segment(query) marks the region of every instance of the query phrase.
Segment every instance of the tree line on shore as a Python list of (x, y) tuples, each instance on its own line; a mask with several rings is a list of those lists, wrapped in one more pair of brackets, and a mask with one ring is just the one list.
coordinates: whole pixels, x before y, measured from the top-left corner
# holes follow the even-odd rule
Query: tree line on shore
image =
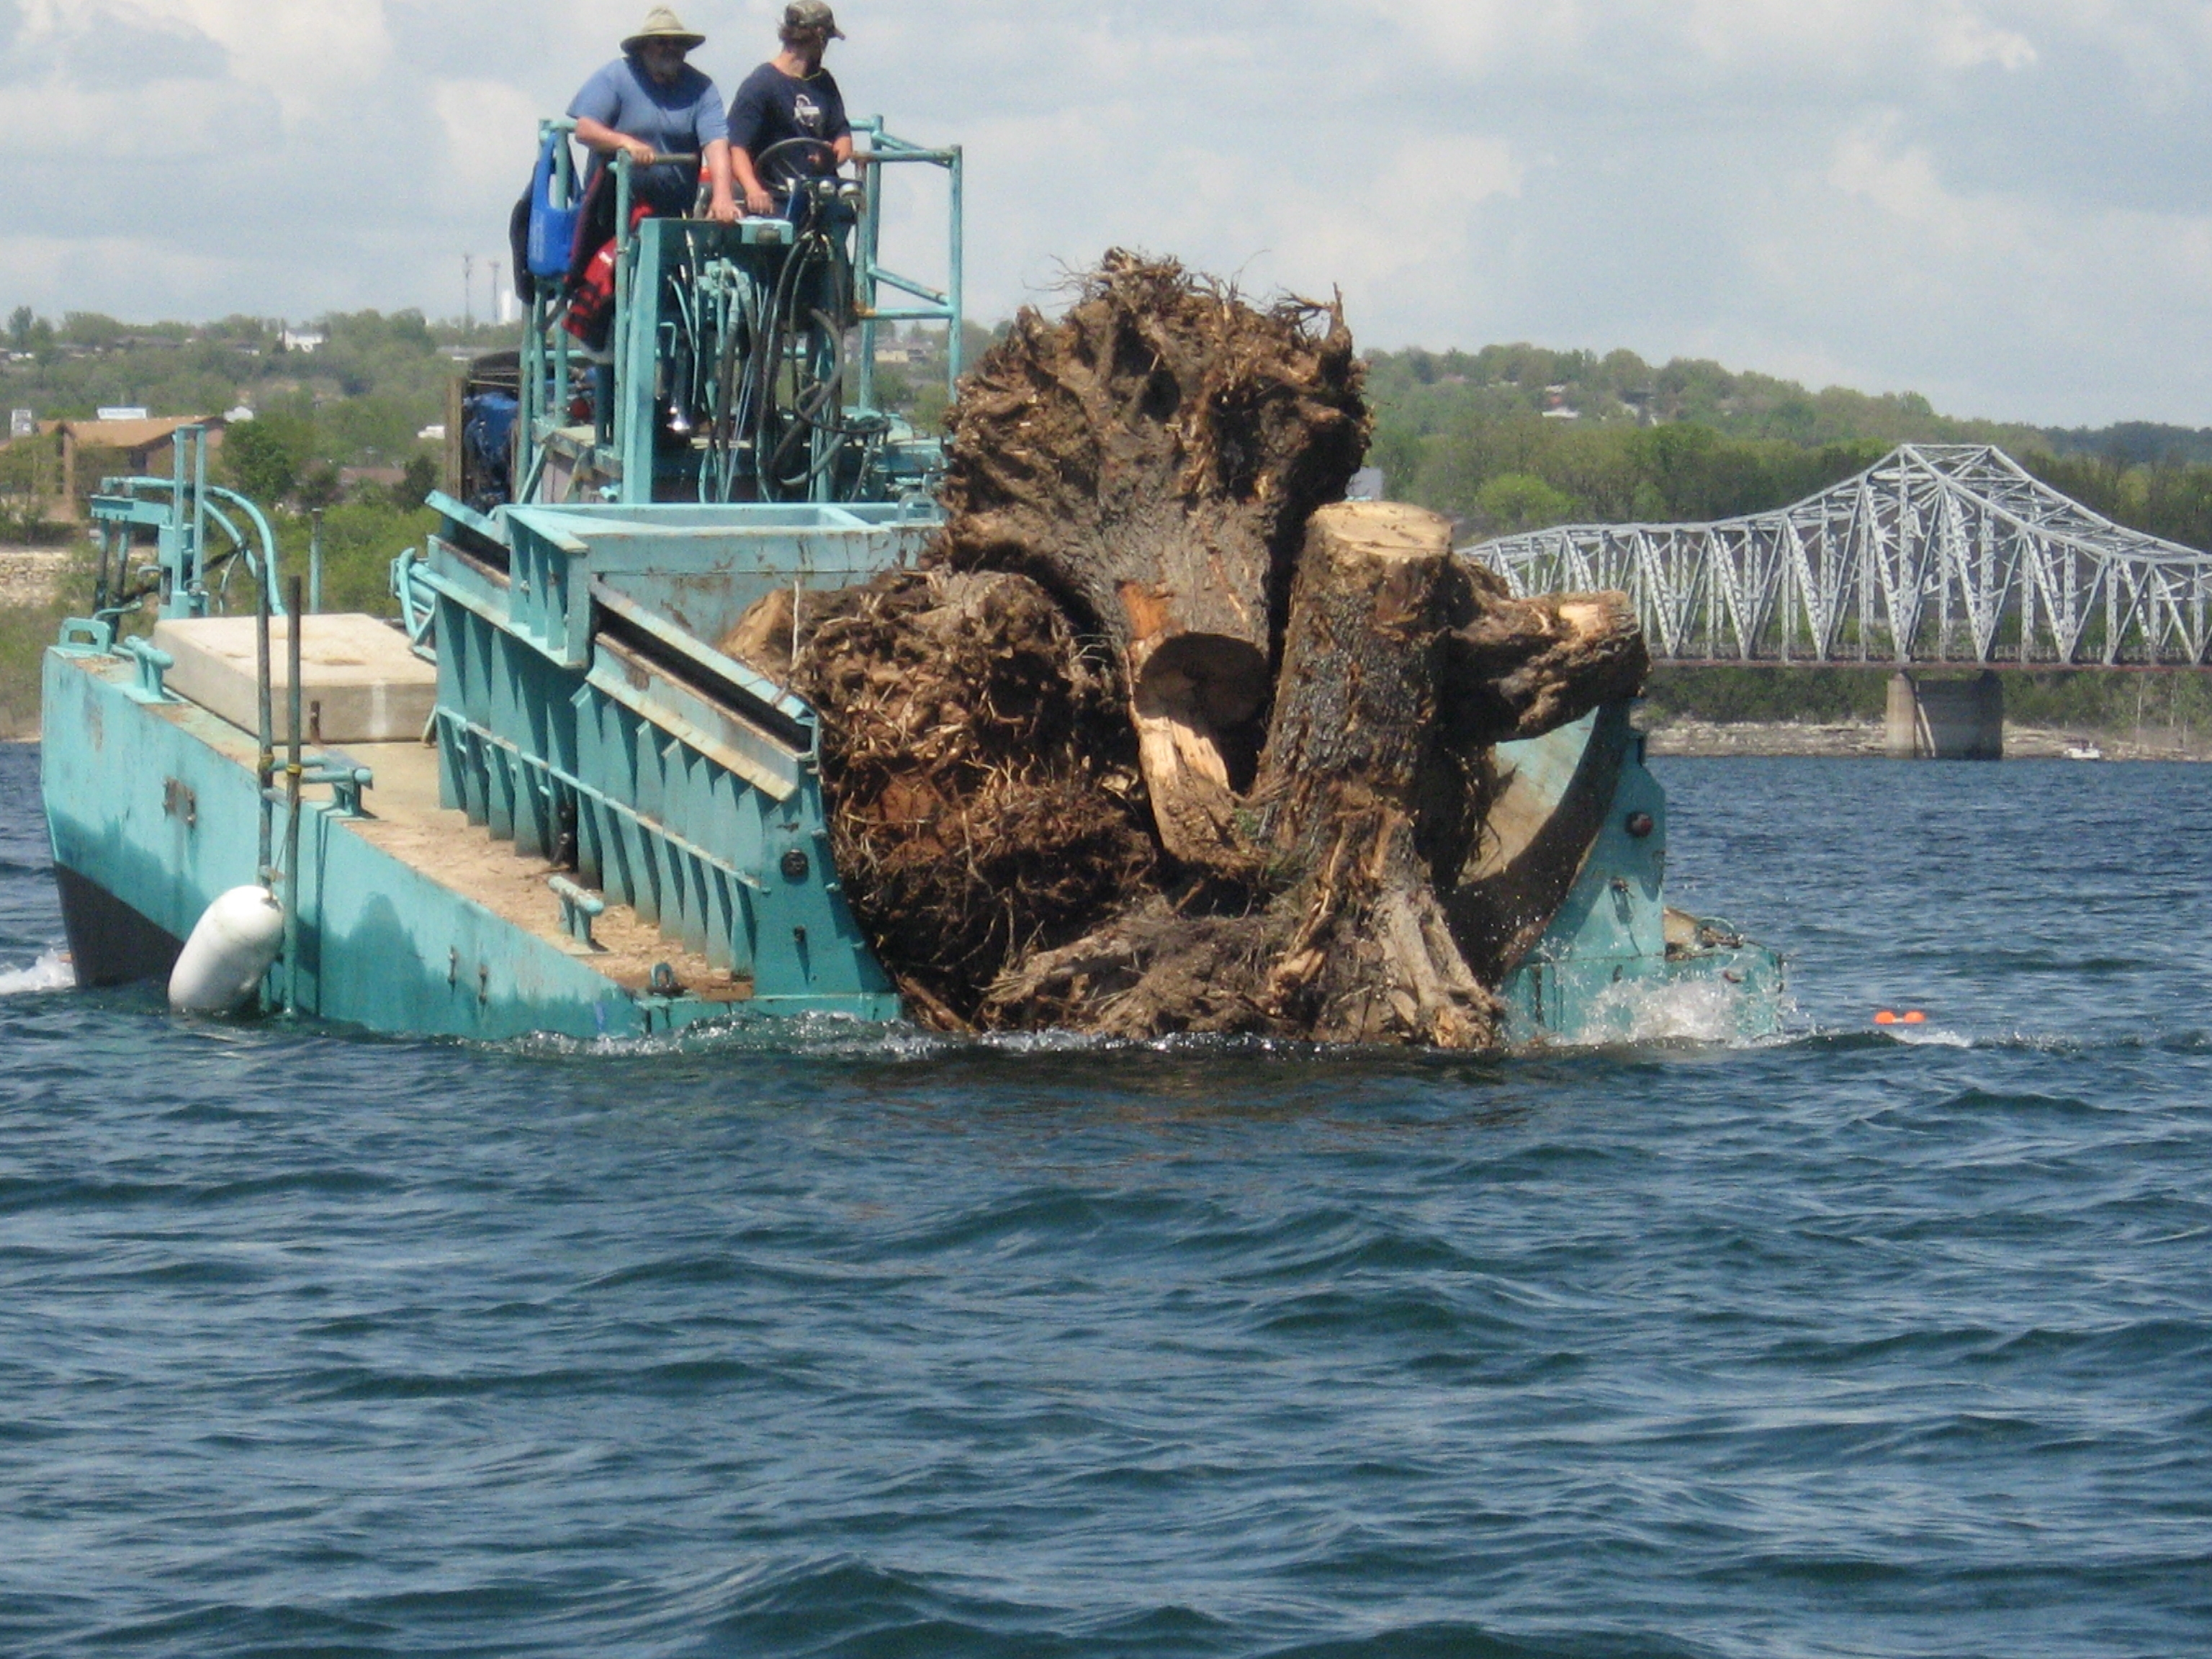
[[(2130, 422), (2088, 432), (1944, 416), (1919, 395), (1820, 389), (1695, 359), (1651, 366), (1632, 352), (1559, 351), (1516, 343), (1468, 351), (1371, 353), (1365, 388), (1376, 414), (1370, 462), (1382, 470), (1392, 495), (1450, 514), (1474, 537), (1577, 521), (1671, 521), (1730, 516), (1784, 506), (1863, 469), (1901, 441), (1988, 442), (2003, 447), (2059, 489), (2120, 522), (2194, 546), (2212, 547), (2212, 431)], [(332, 506), (339, 469), (401, 466), (434, 450), (416, 434), (443, 418), (447, 384), (467, 352), (516, 344), (520, 326), (428, 320), (419, 312), (333, 313), (299, 325), (242, 315), (205, 324), (127, 324), (98, 313), (70, 312), (56, 322), (19, 306), (8, 319), (0, 401), (44, 419), (89, 417), (99, 406), (143, 406), (153, 415), (216, 414), (243, 403), (283, 436), (280, 497)], [(927, 351), (917, 340), (915, 362), (886, 365), (878, 380), (886, 403), (934, 427), (945, 409)], [(971, 357), (994, 331), (969, 325)]]
[[(1654, 366), (1626, 350), (1601, 354), (1511, 344), (1472, 351), (1371, 353), (1365, 386), (1376, 418), (1370, 462), (1382, 469), (1389, 495), (1454, 517), (1465, 539), (1571, 522), (1702, 520), (1782, 507), (1865, 469), (1900, 442), (1989, 442), (2002, 447), (2056, 488), (2122, 524), (2196, 547), (2212, 548), (2212, 432), (2133, 422), (2087, 432), (1950, 417), (1916, 394), (1820, 390), (1695, 359)], [(211, 414), (245, 402), (256, 414), (227, 434), (222, 477), (271, 509), (286, 560), (304, 559), (312, 512), (322, 512), (330, 603), (386, 611), (386, 566), (429, 526), (418, 502), (435, 472), (434, 447), (416, 434), (442, 418), (457, 353), (515, 343), (517, 327), (428, 321), (419, 312), (337, 313), (294, 328), (268, 319), (138, 325), (76, 312), (52, 322), (19, 307), (8, 319), (0, 403), (50, 419), (127, 403), (158, 414)], [(1882, 705), (1879, 672), (1660, 670), (1652, 684), (1656, 707), (1717, 719), (1876, 717)], [(2080, 673), (2012, 677), (2014, 719), (2112, 730), (2137, 717), (2138, 690)], [(0, 450), (0, 539), (34, 539), (39, 526), (23, 522), (39, 487), (39, 450), (16, 443)], [(889, 400), (931, 425), (944, 411), (929, 363), (919, 362), (879, 377)], [(0, 641), (0, 712), (36, 690), (14, 664), (36, 652), (29, 634)], [(402, 468), (400, 483), (341, 485), (341, 468)], [(2178, 718), (2191, 719), (2199, 688), (2169, 691)], [(990, 332), (971, 324), (971, 357)]]
[[(1836, 387), (1814, 393), (1794, 383), (1688, 360), (1654, 368), (1630, 353), (1555, 352), (1519, 344), (1469, 353), (1412, 350), (1370, 356), (1368, 391), (1377, 416), (1370, 461), (1383, 471), (1388, 493), (1455, 517), (1465, 540), (1571, 523), (1702, 521), (1774, 510), (1798, 501), (1873, 465), (1901, 442), (1990, 443), (2006, 450), (2050, 485), (2118, 523), (2192, 547), (2212, 549), (2212, 432), (2130, 422), (2093, 432), (1948, 418), (1913, 393), (1875, 396)], [(1883, 714), (1888, 669), (1661, 668), (1652, 673), (1649, 698), (1655, 714), (1728, 722), (1876, 720)], [(2007, 675), (2008, 716), (2015, 723), (2112, 733), (2141, 726), (2202, 732), (2212, 727), (2212, 684), (2202, 674), (2146, 676), (2057, 672)]]
[(1989, 443), (2005, 450), (2050, 484), (2118, 522), (2194, 547), (2212, 549), (2212, 431), (2129, 422), (2091, 432), (1944, 416), (1915, 393), (1872, 395), (1838, 387), (1812, 392), (1793, 382), (1686, 359), (1653, 368), (1632, 353), (1557, 352), (1517, 344), (1469, 353), (1413, 350), (1371, 355), (1367, 389), (1377, 418), (1370, 462), (1382, 470), (1390, 495), (1453, 515), (1470, 538), (1577, 522), (1695, 522), (1773, 510), (1805, 498), (1873, 465), (1900, 443)]
[[(1872, 722), (1883, 719), (1891, 668), (1660, 666), (1652, 670), (1646, 699), (1655, 719), (1687, 718), (1717, 724)], [(2006, 720), (2014, 725), (2112, 737), (2136, 732), (2212, 736), (2212, 674), (2185, 672), (2156, 672), (2055, 670), (2007, 672), (2003, 676)]]

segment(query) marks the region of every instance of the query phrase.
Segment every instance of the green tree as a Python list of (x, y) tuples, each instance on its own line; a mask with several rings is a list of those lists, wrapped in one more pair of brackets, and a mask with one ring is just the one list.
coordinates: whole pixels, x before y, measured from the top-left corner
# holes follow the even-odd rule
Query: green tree
[(222, 466), (234, 487), (262, 506), (272, 507), (290, 496), (310, 456), (303, 422), (280, 416), (264, 416), (229, 427), (225, 434), (221, 453)]
[(420, 507), (427, 495), (439, 485), (439, 465), (427, 455), (418, 453), (410, 459), (404, 468), (403, 478), (397, 490), (398, 502), (403, 511), (412, 511)]
[(33, 437), (0, 446), (0, 532), (14, 539), (27, 539), (39, 526), (45, 499), (58, 481), (58, 444), (49, 437)]
[(103, 313), (83, 312), (70, 312), (64, 314), (62, 331), (64, 338), (70, 343), (97, 349), (112, 348), (120, 342), (125, 331), (124, 325), (117, 319)]
[(309, 508), (326, 508), (339, 501), (343, 492), (340, 469), (334, 464), (325, 462), (305, 472), (295, 485), (295, 492), (301, 504)]
[(127, 452), (105, 445), (81, 444), (76, 450), (75, 511), (79, 522), (89, 521), (88, 503), (92, 495), (99, 491), (105, 479), (126, 476), (131, 472)]
[(8, 325), (9, 337), (14, 350), (27, 351), (32, 349), (33, 332), (36, 319), (35, 313), (28, 305), (18, 306), (10, 314)]
[(1507, 473), (1491, 479), (1476, 492), (1474, 504), (1481, 528), (1492, 533), (1510, 533), (1564, 523), (1577, 516), (1575, 501), (1542, 479), (1522, 473)]
[(923, 381), (915, 388), (910, 412), (908, 418), (916, 432), (928, 435), (942, 432), (950, 402), (943, 381), (933, 377)]

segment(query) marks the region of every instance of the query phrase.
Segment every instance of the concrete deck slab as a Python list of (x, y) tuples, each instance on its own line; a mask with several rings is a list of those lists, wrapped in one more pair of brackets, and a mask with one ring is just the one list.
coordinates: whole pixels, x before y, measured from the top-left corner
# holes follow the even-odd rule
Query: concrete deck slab
[[(435, 705), (437, 671), (414, 654), (402, 632), (366, 614), (315, 615), (303, 619), (301, 638), (302, 696), (307, 741), (326, 744), (418, 739)], [(155, 629), (153, 642), (176, 659), (167, 678), (167, 687), (245, 731), (258, 729), (256, 619), (250, 616), (163, 621)], [(289, 738), (287, 706), (289, 619), (276, 618), (270, 623), (272, 714), (278, 741)]]

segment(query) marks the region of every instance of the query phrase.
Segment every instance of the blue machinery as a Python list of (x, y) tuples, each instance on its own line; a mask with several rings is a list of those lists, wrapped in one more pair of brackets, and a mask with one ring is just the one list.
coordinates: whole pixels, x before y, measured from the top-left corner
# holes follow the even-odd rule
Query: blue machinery
[[(630, 158), (613, 161), (615, 250), (612, 318), (603, 349), (587, 349), (561, 325), (562, 299), (541, 286), (532, 302), (521, 363), (516, 500), (654, 501), (878, 501), (927, 493), (939, 448), (876, 406), (878, 330), (900, 322), (945, 324), (947, 395), (961, 374), (963, 187), (962, 150), (921, 147), (887, 133), (879, 117), (855, 128), (858, 183), (783, 170), (787, 211), (730, 224), (649, 217), (632, 225)], [(947, 175), (947, 287), (942, 291), (885, 265), (882, 255), (884, 175), (900, 166), (939, 169)], [(577, 198), (564, 122), (544, 123), (540, 137), (552, 148), (551, 205), (573, 212)]]
[(448, 501), (446, 528), (406, 578), (434, 593), (440, 679), (435, 724), (441, 799), (520, 854), (574, 866), (578, 881), (748, 987), (750, 1012), (833, 1012), (868, 1018), (896, 1018), (898, 1000), (855, 927), (835, 875), (819, 775), (819, 726), (811, 708), (713, 647), (756, 600), (782, 586), (842, 586), (914, 559), (934, 520), (900, 506), (803, 504), (748, 507), (522, 507), (481, 520)]
[[(325, 741), (312, 712), (343, 690), (301, 646), (319, 620), (280, 594), (273, 538), (252, 504), (208, 484), (202, 434), (180, 434), (173, 477), (108, 481), (94, 507), (104, 539), (95, 616), (70, 623), (46, 663), (44, 776), (56, 864), (81, 980), (95, 984), (159, 975), (216, 895), (258, 879), (283, 900), (288, 943), (264, 990), (267, 1005), (378, 1029), (496, 1039), (534, 1032), (618, 1037), (757, 1014), (897, 1018), (900, 999), (853, 921), (831, 857), (815, 711), (720, 648), (746, 610), (778, 589), (842, 586), (915, 560), (937, 525), (938, 447), (876, 406), (875, 331), (895, 321), (946, 324), (949, 377), (959, 373), (961, 153), (908, 145), (868, 123), (860, 187), (798, 181), (790, 214), (732, 225), (647, 218), (617, 240), (613, 318), (600, 354), (573, 342), (551, 298), (536, 300), (514, 380), (510, 501), (434, 498), (441, 528), (392, 570), (407, 638), (370, 629), (401, 664), (371, 689), (378, 708), (416, 687), (424, 702), (406, 730)], [(1565, 853), (1536, 833), (1491, 875), (1544, 929), (1504, 987), (1516, 1035), (1636, 1036), (1611, 988), (1684, 979), (1778, 989), (1771, 956), (1662, 908), (1663, 803), (1619, 707), (1502, 755), (1529, 825), (1574, 826)], [(241, 565), (251, 574), (258, 649), (246, 710), (178, 695), (175, 655), (118, 627), (151, 593), (179, 650), (226, 623), (229, 580)], [(950, 286), (941, 294), (886, 268), (880, 257), (882, 173), (898, 164), (941, 167), (950, 175)], [(279, 787), (268, 621), (287, 617), (283, 787)], [(618, 222), (627, 223), (628, 162), (615, 163)], [(555, 186), (571, 189), (556, 123)], [(134, 547), (150, 535), (155, 561), (134, 571)]]
[[(174, 442), (172, 477), (106, 479), (89, 505), (100, 549), (94, 575), (94, 618), (108, 624), (137, 610), (149, 595), (157, 599), (165, 617), (203, 617), (227, 603), (231, 579), (241, 563), (249, 568), (270, 605), (282, 607), (274, 580), (274, 538), (262, 511), (245, 496), (208, 483), (205, 428), (190, 425), (179, 429)], [(153, 534), (155, 561), (134, 568), (130, 561), (143, 531)], [(206, 552), (210, 527), (227, 538), (228, 547), (211, 558)]]

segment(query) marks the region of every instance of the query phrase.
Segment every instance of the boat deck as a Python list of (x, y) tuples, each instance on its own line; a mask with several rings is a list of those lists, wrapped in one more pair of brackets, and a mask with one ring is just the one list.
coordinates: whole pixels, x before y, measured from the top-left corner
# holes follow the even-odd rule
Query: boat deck
[(346, 830), (519, 928), (562, 947), (630, 993), (644, 994), (656, 965), (666, 964), (684, 994), (709, 1001), (738, 1001), (750, 998), (751, 983), (670, 941), (630, 907), (609, 902), (592, 927), (596, 948), (586, 954), (562, 927), (560, 903), (548, 884), (554, 876), (574, 874), (544, 859), (518, 855), (512, 842), (495, 838), (488, 828), (471, 823), (464, 811), (441, 806), (437, 752), (418, 741), (347, 744), (343, 755), (375, 775), (363, 803), (370, 817), (341, 822)]

